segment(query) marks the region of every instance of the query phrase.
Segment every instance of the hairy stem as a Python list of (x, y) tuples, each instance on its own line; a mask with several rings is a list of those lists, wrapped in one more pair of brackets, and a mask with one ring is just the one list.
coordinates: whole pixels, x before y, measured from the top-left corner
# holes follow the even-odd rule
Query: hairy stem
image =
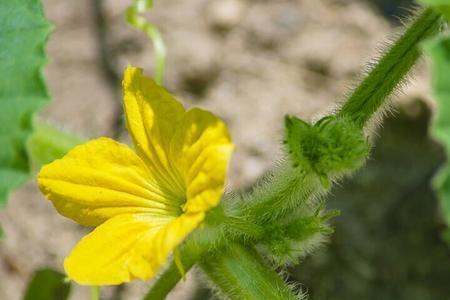
[(317, 176), (313, 173), (304, 171), (300, 167), (294, 168), (290, 160), (286, 159), (262, 184), (258, 186), (249, 194), (243, 196), (242, 204), (233, 209), (231, 213), (251, 222), (263, 223), (274, 220), (288, 212), (293, 210), (300, 205), (306, 202), (312, 197), (318, 196), (326, 193), (327, 189), (322, 186)]
[[(313, 125), (297, 120), (288, 119), (287, 129), (291, 135), (287, 144), (292, 148), (299, 147), (298, 151), (289, 150), (286, 160), (260, 185), (255, 188), (252, 193), (243, 196), (242, 201), (225, 208), (225, 213), (218, 211), (212, 214), (212, 222), (206, 225), (212, 230), (198, 233), (203, 239), (195, 255), (186, 254), (181, 248), (181, 257), (183, 266), (186, 271), (201, 257), (200, 266), (225, 296), (231, 299), (299, 299), (284, 282), (259, 255), (252, 245), (259, 242), (269, 224), (284, 219), (300, 207), (319, 211), (320, 204), (317, 200), (329, 190), (332, 181), (355, 170), (363, 164), (368, 154), (362, 129), (407, 74), (420, 55), (418, 44), (439, 30), (440, 16), (430, 10), (425, 10), (415, 20), (355, 90), (336, 116)], [(145, 299), (163, 299), (181, 278), (177, 265), (173, 263), (154, 285)]]
[(200, 266), (219, 289), (226, 299), (255, 300), (267, 299), (276, 300), (297, 300), (298, 298), (278, 275), (262, 258), (251, 246), (245, 246), (237, 244), (233, 244), (224, 251), (216, 251), (214, 255), (208, 256), (200, 261)]
[[(223, 247), (228, 242), (226, 233), (230, 231), (242, 233), (247, 237), (252, 237), (255, 239), (263, 237), (263, 232), (260, 226), (249, 224), (235, 218), (226, 216), (221, 206), (219, 206), (208, 212), (203, 228), (197, 230), (191, 238), (179, 248), (179, 257), (184, 271), (188, 272), (199, 259), (209, 251), (212, 253), (216, 249)], [(143, 300), (155, 300), (164, 299), (180, 280), (184, 277), (180, 272), (176, 262), (173, 260), (167, 269), (164, 271), (151, 288)]]
[(421, 51), (419, 45), (422, 41), (438, 32), (441, 24), (441, 18), (439, 14), (430, 9), (426, 9), (419, 15), (415, 19), (404, 33), (370, 71), (367, 76), (348, 98), (338, 113), (340, 115), (345, 115), (355, 122), (356, 125), (363, 128), (375, 113), (385, 104), (388, 97), (402, 81), (421, 55)]
[[(184, 276), (181, 274), (178, 266), (174, 259), (169, 266), (161, 275), (151, 288), (143, 300), (163, 300), (181, 279)], [(179, 249), (180, 254), (179, 257), (184, 270), (186, 272), (199, 260), (201, 255), (209, 248), (202, 246), (194, 242), (188, 242)]]

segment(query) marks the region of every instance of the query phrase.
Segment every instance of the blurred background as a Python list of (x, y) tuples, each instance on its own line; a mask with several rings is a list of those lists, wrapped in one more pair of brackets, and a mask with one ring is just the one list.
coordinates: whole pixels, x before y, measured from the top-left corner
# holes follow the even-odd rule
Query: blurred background
[[(286, 113), (295, 114), (306, 120), (314, 120), (331, 111), (360, 77), (366, 63), (380, 54), (388, 39), (394, 38), (399, 26), (414, 6), (410, 1), (366, 0), (166, 0), (155, 2), (155, 9), (147, 16), (162, 30), (168, 49), (168, 60), (166, 86), (189, 106), (201, 106), (213, 111), (227, 121), (237, 148), (232, 163), (228, 184), (230, 189), (245, 188), (269, 170), (280, 153), (279, 147), (282, 131), (282, 118)], [(386, 300), (450, 300), (450, 250), (441, 237), (444, 226), (437, 203), (429, 186), (430, 179), (444, 159), (443, 151), (428, 136), (428, 125), (432, 109), (426, 63), (420, 62), (410, 85), (394, 99), (397, 113), (372, 133), (375, 146), (371, 160), (358, 174), (334, 188), (329, 198), (329, 206), (343, 212), (333, 222), (337, 230), (329, 242), (312, 256), (303, 258), (300, 264), (289, 269), (289, 279), (300, 284), (313, 300), (381, 299)], [(46, 15), (56, 25), (48, 46), (49, 59), (46, 74), (53, 101), (40, 115), (85, 138), (109, 136), (128, 141), (122, 123), (120, 82), (123, 68), (129, 64), (143, 67), (150, 76), (152, 68), (152, 47), (147, 37), (125, 25), (123, 14), (130, 1), (96, 0), (61, 1), (43, 0)], [(49, 267), (61, 270), (63, 259), (88, 230), (59, 215), (37, 190), (35, 182), (30, 182), (12, 195), (6, 208), (0, 211), (0, 217), (6, 238), (0, 242), (0, 299), (20, 300), (35, 269)], [(212, 296), (198, 271), (190, 272), (186, 281), (179, 284), (169, 299), (208, 299)], [(125, 286), (103, 289), (102, 299), (127, 300), (140, 299), (150, 283), (134, 282)], [(70, 299), (88, 299), (88, 288), (75, 286)]]

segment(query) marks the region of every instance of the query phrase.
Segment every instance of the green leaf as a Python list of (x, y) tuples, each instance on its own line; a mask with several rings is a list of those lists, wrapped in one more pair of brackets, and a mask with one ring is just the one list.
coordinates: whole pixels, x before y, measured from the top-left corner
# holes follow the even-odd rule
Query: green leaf
[[(431, 130), (433, 137), (443, 145), (446, 150), (448, 159), (450, 156), (450, 37), (446, 36), (433, 40), (426, 43), (425, 49), (432, 61), (432, 81), (433, 95), (437, 105), (436, 113), (433, 122)], [(444, 210), (446, 220), (450, 225), (450, 163), (447, 161), (433, 181), (433, 186)]]
[(65, 280), (65, 275), (59, 272), (49, 269), (42, 269), (34, 272), (33, 276), (27, 287), (25, 295), (23, 300), (64, 300), (68, 299), (70, 293), (71, 287), (71, 283)]
[(40, 0), (15, 0), (13, 1), (0, 1), (0, 73), (3, 77), (0, 81), (0, 205), (4, 205), (9, 192), (22, 184), (29, 178), (30, 170), (29, 161), (26, 150), (26, 142), (33, 128), (32, 115), (50, 100), (42, 73), (43, 66), (46, 62), (45, 48), (48, 37), (52, 29), (51, 25), (44, 15)]

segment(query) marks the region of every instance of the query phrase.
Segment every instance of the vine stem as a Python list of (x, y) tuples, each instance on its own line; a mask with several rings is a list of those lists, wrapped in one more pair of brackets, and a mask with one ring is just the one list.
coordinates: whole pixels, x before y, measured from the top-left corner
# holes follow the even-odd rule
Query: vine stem
[(155, 65), (154, 72), (154, 76), (155, 82), (162, 86), (164, 80), (166, 61), (166, 47), (164, 41), (160, 32), (158, 28), (153, 24), (147, 21), (144, 17), (140, 16), (140, 14), (153, 7), (153, 0), (137, 0), (126, 10), (126, 19), (129, 24), (134, 27), (143, 32), (152, 40), (155, 54), (154, 55)]
[(370, 71), (366, 77), (353, 92), (345, 102), (338, 113), (338, 115), (345, 115), (355, 122), (356, 125), (363, 128), (371, 118), (383, 108), (389, 96), (398, 86), (402, 81), (421, 55), (420, 43), (438, 32), (441, 24), (441, 15), (429, 8), (418, 15), (403, 34), (384, 55)]
[[(287, 284), (279, 277), (256, 251), (251, 244), (255, 241), (249, 240), (246, 244), (235, 243), (227, 236), (222, 237), (228, 243), (218, 251), (207, 251), (211, 244), (201, 246), (202, 251), (194, 255), (181, 251), (180, 257), (186, 272), (198, 261), (205, 272), (226, 297), (230, 299), (246, 299), (250, 300), (263, 299), (297, 299), (301, 296), (295, 295)], [(402, 81), (420, 56), (419, 44), (425, 39), (438, 32), (440, 25), (440, 15), (428, 9), (420, 13), (402, 35), (370, 71), (367, 76), (353, 92), (337, 113), (337, 117), (344, 117), (350, 119), (361, 130), (373, 116), (383, 108), (387, 98)], [(172, 264), (155, 283), (144, 300), (151, 300), (163, 299), (177, 283), (181, 277), (176, 264)], [(278, 214), (277, 207), (266, 210), (270, 213)], [(213, 218), (218, 220), (214, 226), (218, 229), (222, 225), (219, 219)], [(250, 230), (252, 234), (258, 235), (260, 230)], [(314, 183), (312, 194), (318, 192)], [(239, 224), (239, 228), (247, 228), (246, 224)], [(217, 241), (217, 237), (211, 236), (210, 241)], [(220, 235), (220, 229), (215, 234)], [(250, 227), (257, 224), (248, 224)], [(275, 188), (271, 185), (268, 189)]]
[(167, 269), (163, 272), (156, 282), (153, 284), (151, 288), (143, 299), (144, 300), (161, 300), (165, 299), (168, 293), (173, 289), (180, 279), (184, 277), (180, 272), (179, 264), (181, 263), (183, 267), (184, 272), (186, 272), (198, 261), (200, 257), (208, 248), (201, 247), (195, 243), (187, 242), (179, 249), (179, 262), (177, 263), (174, 259)]
[(225, 295), (225, 299), (255, 300), (260, 299), (283, 300), (298, 300), (300, 296), (295, 295), (289, 286), (272, 269), (257, 252), (253, 247), (247, 245), (233, 244), (228, 247), (225, 251), (216, 252), (217, 255), (207, 256), (200, 261), (200, 266), (219, 289), (221, 293)]
[[(224, 235), (224, 230), (231, 230), (235, 232), (242, 232), (247, 236), (251, 236), (255, 240), (261, 237), (262, 229), (259, 225), (248, 224), (234, 218), (227, 216), (220, 205), (208, 212), (204, 225), (195, 232), (193, 236), (177, 249), (179, 261), (178, 263), (175, 260), (175, 255), (168, 267), (161, 274), (152, 286), (143, 300), (163, 300), (175, 286), (184, 276), (176, 264), (181, 264), (184, 272), (188, 272), (201, 257), (209, 255), (207, 252), (213, 253), (215, 250), (220, 249), (228, 243), (227, 239)], [(214, 245), (214, 250), (212, 250), (212, 245)]]

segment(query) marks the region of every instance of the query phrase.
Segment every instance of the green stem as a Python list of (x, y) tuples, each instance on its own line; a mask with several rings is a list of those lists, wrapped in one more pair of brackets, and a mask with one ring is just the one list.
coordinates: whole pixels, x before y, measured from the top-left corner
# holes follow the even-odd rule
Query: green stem
[[(188, 239), (179, 249), (179, 258), (185, 272), (188, 272), (192, 267), (200, 258), (203, 255), (210, 249), (210, 245), (214, 243), (210, 238), (216, 238), (221, 235), (215, 232), (210, 232), (210, 227), (206, 226), (205, 227), (196, 231), (193, 236)], [(152, 286), (143, 300), (163, 300), (181, 279), (183, 276), (180, 271), (174, 258), (169, 266)]]
[(441, 18), (439, 14), (430, 9), (426, 9), (414, 20), (405, 32), (379, 61), (371, 70), (363, 81), (353, 92), (344, 104), (338, 114), (347, 116), (352, 120), (362, 129), (376, 112), (383, 107), (389, 95), (394, 91), (404, 78), (421, 55), (419, 44), (425, 39), (433, 35), (438, 32), (441, 24)]
[[(181, 274), (178, 266), (174, 258), (169, 266), (161, 275), (158, 279), (153, 285), (143, 300), (163, 300), (181, 279), (184, 276)], [(179, 257), (183, 266), (184, 271), (188, 272), (191, 267), (198, 261), (202, 254), (204, 254), (208, 249), (208, 247), (205, 247), (199, 244), (194, 241), (189, 241), (179, 249), (180, 254)]]
[[(191, 238), (179, 248), (179, 255), (184, 271), (188, 272), (195, 263), (212, 248), (217, 249), (229, 242), (227, 238), (231, 236), (230, 231), (232, 231), (240, 237), (245, 234), (246, 239), (252, 238), (254, 241), (264, 237), (263, 227), (245, 222), (241, 219), (226, 216), (221, 205), (208, 212), (203, 228), (197, 230)], [(183, 277), (174, 259), (165, 271), (161, 275), (153, 285), (143, 300), (155, 300), (164, 299), (175, 286)]]
[(153, 0), (135, 0), (134, 4), (127, 9), (126, 14), (126, 19), (129, 24), (134, 27), (142, 31), (152, 40), (155, 54), (154, 55), (155, 65), (154, 76), (155, 80), (158, 84), (162, 85), (164, 80), (166, 60), (166, 48), (162, 36), (160, 32), (156, 26), (149, 22), (143, 17), (138, 14), (145, 12), (148, 9), (152, 8), (153, 4)]
[(245, 246), (237, 244), (233, 244), (224, 251), (216, 251), (214, 255), (207, 256), (200, 262), (200, 266), (219, 289), (226, 299), (253, 300), (269, 299), (274, 300), (298, 300), (298, 298), (279, 276), (262, 258), (251, 246)]
[(271, 179), (258, 186), (251, 192), (243, 196), (243, 200), (241, 205), (235, 207), (231, 213), (232, 214), (256, 224), (264, 224), (268, 222), (276, 220), (293, 211), (313, 197), (317, 197), (326, 193), (327, 189), (322, 186), (318, 177), (310, 172), (306, 173), (298, 168), (293, 168), (291, 160), (287, 160), (275, 170), (267, 177)]
[(96, 286), (91, 286), (90, 289), (90, 300), (99, 300), (100, 298), (100, 287)]

